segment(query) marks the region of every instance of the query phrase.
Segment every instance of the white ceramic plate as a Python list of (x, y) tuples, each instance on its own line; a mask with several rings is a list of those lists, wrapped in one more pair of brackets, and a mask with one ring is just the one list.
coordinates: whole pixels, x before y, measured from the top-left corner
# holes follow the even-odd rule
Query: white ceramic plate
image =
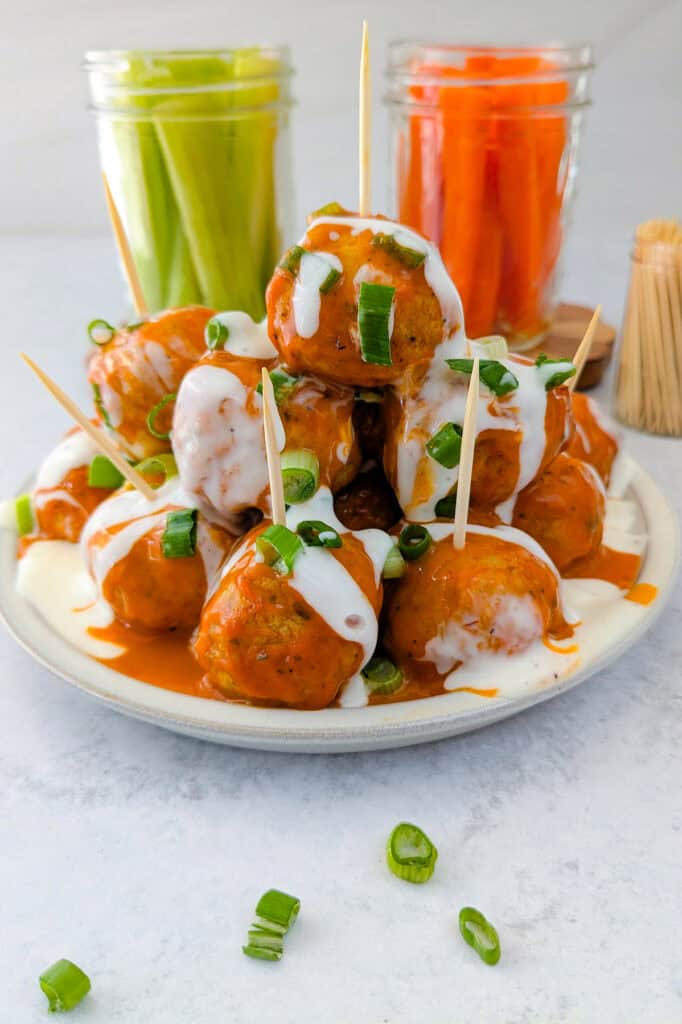
[(658, 596), (649, 607), (620, 599), (602, 607), (581, 630), (580, 652), (563, 678), (524, 678), (515, 698), (482, 698), (466, 693), (451, 693), (415, 701), (355, 709), (333, 708), (315, 712), (260, 708), (207, 700), (166, 691), (121, 674), (89, 658), (60, 637), (15, 590), (16, 538), (12, 531), (0, 528), (0, 613), (10, 631), (33, 657), (57, 675), (120, 712), (177, 732), (220, 743), (268, 750), (325, 753), (389, 748), (419, 743), (464, 733), (499, 721), (572, 688), (623, 654), (648, 629), (667, 601), (676, 573), (679, 550), (677, 518), (648, 473), (624, 455), (631, 476), (628, 495), (637, 504), (649, 542), (639, 579), (658, 587)]

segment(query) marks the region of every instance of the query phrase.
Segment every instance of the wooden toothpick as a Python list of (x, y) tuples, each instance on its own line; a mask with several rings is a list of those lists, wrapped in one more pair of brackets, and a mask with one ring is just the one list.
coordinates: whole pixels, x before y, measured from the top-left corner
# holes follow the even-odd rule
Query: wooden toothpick
[(133, 258), (129, 242), (121, 219), (111, 192), (106, 174), (102, 174), (108, 211), (117, 246), (131, 294), (136, 314), (142, 316), (147, 316), (149, 312), (144, 296)]
[(371, 88), (369, 50), (367, 21), (363, 19), (362, 41), (359, 80), (359, 210), (360, 216), (367, 217), (371, 212)]
[(476, 420), (479, 391), (479, 357), (474, 358), (466, 402), (461, 443), (456, 495), (453, 540), (456, 549), (462, 549), (465, 545), (468, 514), (476, 434)]
[(568, 387), (572, 392), (576, 387), (589, 355), (599, 321), (601, 312), (601, 305), (598, 305), (595, 310), (582, 339), (575, 353), (572, 361), (576, 367), (576, 373), (568, 382)]
[(102, 429), (94, 425), (65, 392), (29, 357), (21, 352), (21, 357), (37, 376), (70, 416), (75, 420), (102, 453), (106, 455), (128, 482), (141, 492), (147, 500), (154, 500), (157, 496), (154, 490), (147, 482), (142, 475), (129, 464), (120, 451)]
[(272, 520), (274, 524), (286, 525), (285, 505), (283, 487), (283, 482), (279, 448), (277, 442), (275, 428), (276, 405), (273, 386), (268, 370), (263, 366), (262, 371), (262, 399), (266, 453), (272, 511)]

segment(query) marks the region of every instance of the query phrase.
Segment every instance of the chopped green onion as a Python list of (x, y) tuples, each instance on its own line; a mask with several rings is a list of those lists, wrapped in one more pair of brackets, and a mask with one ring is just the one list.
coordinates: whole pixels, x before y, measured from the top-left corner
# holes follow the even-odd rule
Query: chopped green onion
[(116, 335), (116, 328), (105, 320), (101, 319), (94, 319), (88, 324), (87, 333), (89, 338), (92, 343), (99, 346), (107, 344)]
[(269, 961), (277, 961), (281, 960), (283, 953), (283, 944), (281, 950), (270, 948), (260, 945), (250, 944), (242, 947), (243, 953), (251, 958)]
[(300, 538), (285, 526), (277, 524), (271, 524), (256, 538), (256, 547), (267, 565), (271, 566), (277, 573), (286, 574), (291, 573), (296, 558), (303, 549), (303, 544)]
[(262, 895), (256, 907), (255, 915), (258, 925), (266, 930), (278, 932), (285, 935), (295, 922), (300, 910), (300, 900), (296, 898), (278, 890), (270, 890)]
[(415, 825), (404, 822), (396, 826), (389, 837), (387, 845), (387, 862), (390, 869), (397, 877), (410, 882), (420, 884), (429, 880), (433, 874), (438, 854), (437, 849), (423, 831)]
[[(499, 397), (503, 396), (517, 389), (519, 385), (518, 378), (502, 363), (496, 360), (479, 360), (479, 367), (480, 379), (490, 391)], [(446, 362), (449, 367), (457, 372), (471, 375), (474, 359), (447, 359)]]
[(471, 907), (463, 907), (459, 913), (459, 926), (460, 932), (465, 941), (474, 949), (485, 963), (493, 965), (499, 961), (501, 954), (501, 950), (499, 938), (497, 931), (481, 912)]
[(194, 556), (196, 549), (197, 519), (197, 510), (182, 509), (169, 512), (166, 517), (166, 525), (161, 542), (163, 555), (167, 558), (184, 558)]
[(401, 670), (391, 661), (384, 657), (373, 657), (363, 669), (361, 673), (365, 681), (366, 687), (370, 693), (389, 694), (393, 693), (402, 685), (403, 677)]
[(146, 322), (144, 319), (139, 321), (131, 322), (126, 324), (123, 329), (127, 332), (131, 333), (136, 330), (143, 326)]
[(331, 216), (338, 216), (346, 214), (347, 211), (337, 202), (333, 201), (324, 205), (318, 209), (312, 212), (309, 216), (310, 221), (314, 220), (320, 217)]
[(66, 959), (61, 959), (53, 964), (42, 973), (39, 979), (40, 986), (49, 1003), (49, 1012), (60, 1012), (69, 1011), (80, 1003), (91, 989), (91, 984), (89, 978), (77, 965)]
[(24, 536), (31, 533), (34, 527), (34, 519), (31, 495), (25, 494), (15, 498), (15, 513), (17, 528), (19, 536)]
[(143, 476), (163, 476), (160, 486), (165, 483), (171, 478), (178, 474), (178, 469), (174, 456), (168, 453), (165, 453), (148, 457), (137, 464), (135, 467)]
[(319, 462), (315, 454), (305, 449), (298, 450), (284, 451), (281, 456), (281, 463), (285, 503), (290, 504), (300, 504), (313, 496), (318, 488), (319, 480)]
[(382, 249), (398, 260), (407, 267), (413, 268), (417, 268), (421, 266), (425, 259), (426, 253), (401, 244), (395, 239), (394, 235), (385, 233), (380, 233), (373, 236), (372, 245)]
[(299, 522), (297, 532), (307, 546), (316, 547), (338, 548), (342, 546), (342, 540), (337, 531), (322, 521), (311, 520)]
[(98, 454), (94, 457), (88, 468), (88, 484), (90, 487), (110, 489), (113, 490), (119, 488), (124, 481), (124, 477), (112, 462), (105, 456)]
[(358, 322), (362, 360), (367, 363), (388, 366), (392, 365), (390, 334), (392, 329), (391, 322), (392, 306), (396, 288), (387, 285), (370, 283), (362, 281), (360, 288), (358, 307)]
[(283, 256), (279, 264), (279, 268), (284, 270), (295, 276), (298, 272), (301, 259), (307, 250), (298, 245), (294, 245)]
[(456, 423), (446, 423), (427, 442), (425, 447), (428, 453), (433, 459), (446, 468), (451, 469), (459, 465), (461, 450), (462, 428)]
[(157, 430), (155, 424), (156, 418), (161, 411), (171, 402), (176, 400), (176, 393), (169, 393), (162, 398), (150, 411), (146, 420), (147, 428), (150, 434), (156, 438), (162, 440), (168, 440), (171, 435), (170, 431), (164, 433)]
[(540, 368), (541, 376), (544, 381), (545, 389), (548, 391), (563, 384), (567, 380), (574, 376), (576, 372), (576, 368), (574, 364), (568, 360), (558, 359), (552, 359), (542, 352), (535, 360), (535, 366)]
[(391, 549), (384, 563), (382, 574), (384, 579), (390, 579), (399, 578), (403, 576), (406, 570), (406, 565), (402, 554), (398, 546), (394, 545)]
[(229, 339), (229, 328), (224, 322), (220, 320), (220, 315), (216, 315), (207, 322), (205, 329), (205, 341), (208, 349), (213, 350), (223, 350), (226, 341)]
[[(248, 942), (247, 947), (243, 947), (245, 953), (250, 956), (254, 956), (261, 959), (260, 955), (263, 951), (275, 953), (277, 957), (265, 957), (265, 959), (280, 959), (283, 954), (284, 945), (282, 932), (271, 930), (254, 925), (248, 932), (247, 936)], [(258, 951), (254, 954), (253, 950)]]
[(93, 399), (95, 406), (100, 418), (107, 428), (114, 430), (113, 425), (103, 401), (98, 383), (92, 382)]
[(319, 289), (320, 293), (327, 294), (334, 286), (341, 277), (341, 272), (331, 265), (327, 276), (320, 286)]
[(456, 497), (456, 491), (439, 500), (435, 505), (434, 512), (437, 518), (441, 518), (452, 519), (455, 511)]
[(426, 553), (431, 544), (432, 538), (430, 533), (425, 526), (416, 524), (411, 524), (404, 527), (400, 534), (398, 543), (400, 551), (406, 560), (416, 560)]
[[(278, 405), (287, 400), (299, 382), (300, 378), (291, 374), (280, 368), (271, 371), (270, 374), (275, 400)], [(262, 382), (258, 382), (256, 392), (262, 395)]]
[(492, 335), (487, 337), (477, 338), (471, 344), (482, 349), (488, 359), (495, 360), (506, 358), (508, 355), (508, 347), (506, 339), (500, 335)]

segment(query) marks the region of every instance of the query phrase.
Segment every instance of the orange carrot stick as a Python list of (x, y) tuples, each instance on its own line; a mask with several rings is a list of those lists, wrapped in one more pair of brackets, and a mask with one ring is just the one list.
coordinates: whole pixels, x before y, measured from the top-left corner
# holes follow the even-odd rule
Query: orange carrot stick
[(497, 153), (489, 150), (486, 161), (485, 182), (479, 246), (474, 262), (474, 276), (471, 297), (465, 320), (467, 335), (472, 338), (481, 337), (493, 333), (495, 328), (502, 269), (502, 250), (503, 238), (498, 209), (497, 186)]

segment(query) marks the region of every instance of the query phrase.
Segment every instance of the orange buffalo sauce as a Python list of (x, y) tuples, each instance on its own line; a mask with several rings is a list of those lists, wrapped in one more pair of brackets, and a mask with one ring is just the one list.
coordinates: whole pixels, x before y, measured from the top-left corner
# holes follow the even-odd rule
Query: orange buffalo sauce
[(97, 639), (122, 646), (125, 650), (118, 656), (110, 659), (96, 658), (100, 663), (121, 673), (153, 685), (179, 693), (220, 699), (220, 695), (204, 684), (201, 670), (190, 647), (190, 636), (185, 632), (170, 632), (159, 634), (144, 634), (115, 622), (104, 628), (90, 627), (89, 633)]
[(597, 551), (572, 563), (562, 574), (567, 578), (594, 578), (604, 580), (613, 584), (622, 590), (629, 590), (633, 588), (639, 572), (641, 561), (641, 556), (635, 554), (616, 551), (602, 544)]
[(649, 605), (654, 601), (658, 594), (658, 588), (651, 584), (643, 582), (634, 585), (625, 596), (627, 600), (645, 606)]

